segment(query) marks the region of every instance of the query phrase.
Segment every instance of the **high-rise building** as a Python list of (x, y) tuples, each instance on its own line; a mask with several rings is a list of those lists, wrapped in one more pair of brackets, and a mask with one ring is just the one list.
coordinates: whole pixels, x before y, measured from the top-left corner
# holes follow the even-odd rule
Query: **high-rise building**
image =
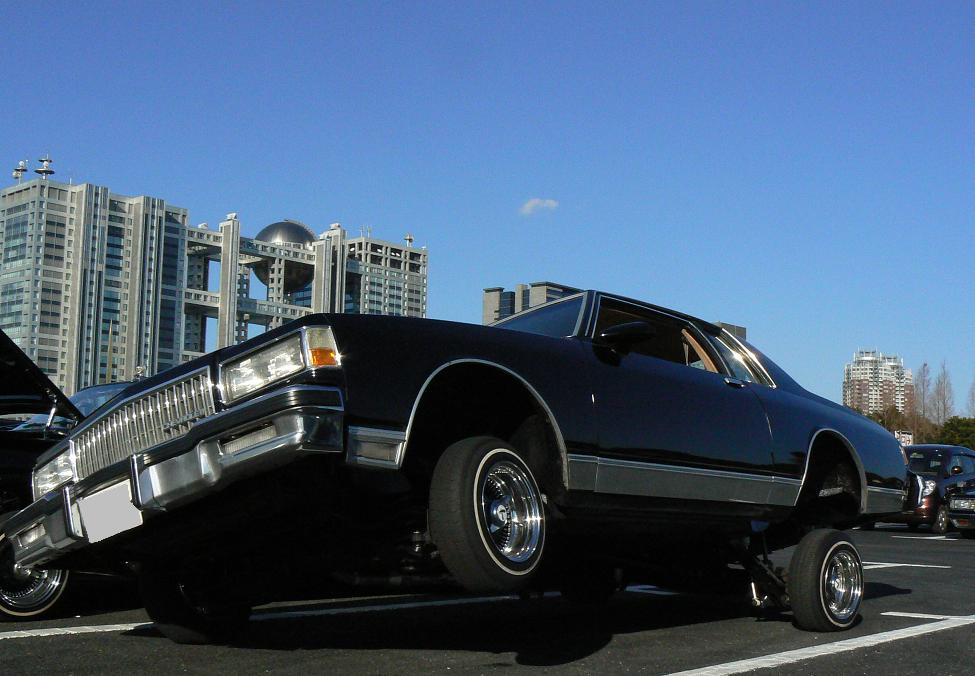
[(907, 414), (913, 409), (914, 403), (913, 379), (911, 370), (905, 367), (902, 359), (895, 355), (886, 355), (877, 351), (867, 350), (858, 350), (853, 356), (852, 362), (845, 365), (843, 383), (843, 404), (867, 414), (883, 412), (893, 406), (902, 414)]
[(427, 312), (427, 248), (414, 248), (411, 234), (400, 244), (373, 238), (371, 232), (352, 238), (336, 223), (320, 236), (298, 221), (281, 221), (265, 227), (255, 238), (243, 237), (237, 214), (230, 214), (217, 230), (188, 225), (187, 210), (151, 196), (127, 197), (93, 184), (65, 184), (51, 180), (50, 158), (44, 158), (36, 180), (21, 181), (27, 170), (23, 163), (13, 172), (18, 184), (0, 190), (0, 326), (67, 394), (93, 384), (131, 379), (139, 374), (150, 375), (310, 312), (344, 312), (425, 317)]
[(482, 317), (482, 324), (489, 324), (532, 307), (579, 292), (578, 288), (543, 281), (526, 284), (517, 284), (514, 291), (507, 291), (502, 287), (485, 288), (483, 294)]
[(187, 211), (156, 197), (119, 195), (102, 186), (87, 184), (71, 185), (50, 180), (50, 159), (45, 157), (37, 178), (0, 190), (0, 327), (62, 388), (69, 393), (87, 385), (132, 377), (136, 370), (152, 373), (176, 364), (180, 360), (182, 318), (169, 299), (181, 292), (183, 257), (173, 254), (178, 231), (185, 226)]
[[(327, 312), (427, 317), (427, 248), (414, 248), (411, 234), (402, 245), (365, 235), (351, 238), (337, 222), (319, 237), (302, 222), (287, 220), (269, 224), (253, 238), (243, 237), (237, 213), (230, 213), (216, 231), (203, 226), (184, 228), (188, 278), (183, 298), (185, 317), (184, 360), (193, 358), (213, 347), (221, 347), (246, 339), (251, 332), (270, 329), (311, 312)], [(216, 337), (208, 336), (208, 322)]]

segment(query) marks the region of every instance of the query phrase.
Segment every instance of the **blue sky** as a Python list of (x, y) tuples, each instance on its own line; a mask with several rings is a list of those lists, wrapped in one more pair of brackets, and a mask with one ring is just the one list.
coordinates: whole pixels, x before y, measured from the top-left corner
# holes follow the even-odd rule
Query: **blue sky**
[[(948, 362), (959, 409), (975, 374), (972, 264), (975, 253), (975, 5), (968, 3), (647, 3), (276, 3), (68, 3), (49, 1), (0, 5), (5, 133), (0, 140), (0, 160), (9, 163), (51, 152), (58, 179), (96, 182), (124, 194), (153, 194), (190, 209), (191, 221), (217, 223), (229, 211), (239, 212), (247, 235), (280, 218), (300, 219), (319, 232), (337, 220), (354, 233), (371, 225), (375, 236), (398, 241), (409, 231), (430, 250), (430, 317), (478, 322), (482, 288), (543, 280), (624, 293), (712, 319), (748, 325), (749, 337), (812, 391), (839, 400), (843, 365), (859, 347), (899, 353), (910, 367)], [(540, 200), (529, 216), (520, 209), (531, 199)]]

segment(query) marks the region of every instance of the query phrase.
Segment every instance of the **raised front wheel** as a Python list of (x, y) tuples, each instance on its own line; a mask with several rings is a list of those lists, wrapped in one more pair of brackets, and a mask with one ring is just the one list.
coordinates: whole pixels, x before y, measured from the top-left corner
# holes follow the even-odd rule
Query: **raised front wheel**
[(432, 537), (448, 570), (460, 584), (469, 590), (480, 592), (511, 591), (525, 586), (537, 569), (545, 544), (545, 513), (541, 493), (530, 469), (517, 450), (502, 440), (490, 437), (472, 437), (449, 446), (437, 464), (431, 482), (429, 512), (429, 524)]
[(844, 630), (852, 626), (858, 616), (864, 589), (861, 559), (855, 546), (848, 536), (842, 532), (830, 529), (817, 529), (807, 534), (800, 542), (796, 549), (789, 567), (788, 590), (796, 624), (802, 629), (820, 632)]

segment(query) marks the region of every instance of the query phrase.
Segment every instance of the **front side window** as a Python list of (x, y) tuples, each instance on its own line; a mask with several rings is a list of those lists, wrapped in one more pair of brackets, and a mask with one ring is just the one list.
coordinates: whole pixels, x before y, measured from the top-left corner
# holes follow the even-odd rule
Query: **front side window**
[(716, 336), (712, 338), (712, 343), (720, 354), (725, 363), (733, 376), (745, 382), (756, 382), (756, 377), (748, 365), (743, 355), (731, 347), (720, 337)]
[(660, 359), (711, 372), (718, 372), (714, 361), (696, 334), (687, 323), (681, 320), (636, 307), (604, 300), (600, 304), (595, 331), (597, 337), (610, 327), (635, 322), (644, 322), (650, 325), (653, 331), (653, 336), (630, 346), (630, 352)]
[(493, 326), (501, 328), (554, 337), (564, 337), (573, 335), (582, 307), (583, 296), (579, 295), (529, 310), (497, 323)]

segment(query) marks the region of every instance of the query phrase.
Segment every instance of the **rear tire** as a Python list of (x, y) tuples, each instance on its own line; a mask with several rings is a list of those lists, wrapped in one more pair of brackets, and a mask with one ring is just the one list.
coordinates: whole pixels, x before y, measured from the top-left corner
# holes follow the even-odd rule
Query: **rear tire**
[(967, 539), (975, 539), (975, 530), (967, 529), (960, 531), (961, 537)]
[(139, 589), (147, 613), (161, 633), (176, 643), (188, 644), (224, 643), (234, 638), (246, 624), (250, 614), (250, 607), (242, 604), (206, 604), (196, 599), (192, 589), (173, 572), (160, 566), (147, 568), (139, 575)]
[[(69, 572), (63, 569), (34, 569), (26, 579), (14, 574), (12, 551), (7, 545), (4, 536), (0, 534), (0, 589), (0, 620), (7, 619), (14, 620), (28, 618), (37, 618), (51, 611), (62, 598), (68, 584)], [(15, 512), (9, 512), (0, 516), (0, 524), (5, 523)]]
[(545, 512), (540, 490), (529, 467), (516, 450), (504, 441), (490, 437), (472, 437), (451, 445), (440, 458), (433, 473), (430, 491), (429, 524), (432, 539), (447, 569), (462, 586), (473, 592), (505, 592), (524, 588), (536, 574), (543, 553), (545, 540)]
[(861, 559), (855, 546), (848, 536), (840, 531), (829, 529), (817, 529), (804, 536), (797, 547), (789, 567), (788, 590), (796, 625), (802, 629), (818, 632), (828, 632), (844, 630), (852, 627), (858, 616), (864, 589)]
[(5, 569), (0, 575), (0, 619), (17, 620), (27, 618), (37, 618), (52, 610), (62, 597), (68, 584), (69, 572), (63, 569), (33, 570), (28, 578), (22, 579), (14, 576), (12, 572)]

